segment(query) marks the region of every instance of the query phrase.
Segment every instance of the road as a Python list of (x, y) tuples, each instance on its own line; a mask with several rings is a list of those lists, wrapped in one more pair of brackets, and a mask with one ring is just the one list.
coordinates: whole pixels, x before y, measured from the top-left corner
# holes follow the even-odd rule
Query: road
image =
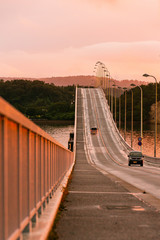
[[(160, 200), (132, 185), (134, 185), (152, 192), (158, 187), (159, 178), (158, 169), (147, 165), (143, 167), (127, 167), (127, 154), (129, 147), (123, 142), (121, 137), (117, 135), (108, 111), (107, 107), (104, 103), (104, 97), (101, 91), (96, 89), (78, 89), (77, 114), (77, 126), (76, 131), (77, 135), (76, 144), (76, 162), (67, 189), (68, 194), (63, 201), (63, 209), (58, 217), (53, 233), (55, 239), (66, 240), (129, 240), (133, 240), (137, 239), (144, 240), (155, 240), (160, 239)], [(97, 135), (90, 135), (90, 127), (98, 126), (99, 130)]]
[[(140, 189), (160, 199), (160, 168), (153, 166), (149, 165), (145, 162), (143, 167), (137, 166), (128, 166), (127, 156), (129, 151), (127, 144), (126, 146), (117, 132), (117, 130), (113, 124), (113, 120), (109, 111), (109, 109), (104, 98), (103, 92), (100, 89), (87, 88), (81, 89), (83, 98), (84, 118), (85, 137), (86, 147), (86, 152), (88, 156), (88, 161), (95, 167), (100, 171), (104, 173), (108, 172), (127, 182)], [(98, 127), (98, 135), (90, 135), (90, 127)]]

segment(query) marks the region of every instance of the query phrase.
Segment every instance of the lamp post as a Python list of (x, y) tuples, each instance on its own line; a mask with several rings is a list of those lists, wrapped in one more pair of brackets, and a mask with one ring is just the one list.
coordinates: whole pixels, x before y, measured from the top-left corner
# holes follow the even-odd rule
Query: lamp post
[(106, 71), (107, 71), (105, 67), (104, 69), (104, 91), (106, 88)]
[(105, 80), (105, 74), (104, 73), (105, 67), (103, 63), (102, 64), (102, 76), (101, 87), (104, 88), (104, 80), (105, 82), (104, 78)]
[(98, 61), (97, 61), (94, 67), (94, 71), (96, 74), (96, 85), (95, 83), (96, 87), (102, 86), (103, 88), (103, 78), (104, 72), (102, 72), (102, 71), (105, 66), (102, 62)]
[[(107, 69), (106, 79), (107, 87), (107, 96), (109, 106), (110, 104), (110, 91), (109, 93), (110, 89), (109, 91), (110, 85), (110, 73)], [(108, 80), (107, 81), (107, 79), (108, 79)]]
[(125, 92), (124, 91), (125, 97), (125, 113), (124, 126), (124, 139), (126, 142), (126, 108), (127, 104), (126, 93), (127, 88), (125, 87), (123, 88)]
[(95, 80), (93, 85), (95, 88), (96, 84), (96, 70), (98, 69), (94, 68), (93, 73), (94, 75), (95, 73)]
[[(113, 116), (113, 86), (111, 89), (111, 110)], [(112, 80), (111, 79), (111, 81), (112, 81)]]
[(131, 110), (132, 108), (131, 113), (131, 147), (133, 147), (133, 91), (131, 88), (132, 100), (132, 105)]
[(109, 104), (111, 109), (111, 88), (110, 84), (111, 80), (110, 75), (109, 76)]
[[(141, 92), (141, 138), (143, 142), (143, 92), (142, 87), (134, 84), (129, 85), (132, 86), (134, 86), (139, 88)], [(132, 122), (131, 126), (132, 124), (131, 139), (133, 135), (133, 98), (132, 100)], [(142, 144), (141, 146), (141, 153), (142, 151)], [(132, 94), (133, 97), (133, 92), (131, 88)]]
[(157, 137), (157, 81), (156, 77), (153, 76), (148, 74), (143, 74), (144, 77), (150, 77), (154, 78), (156, 84), (155, 91), (155, 128), (154, 143), (154, 157), (156, 157), (156, 151)]
[(111, 101), (110, 97), (111, 95), (110, 83), (111, 77), (110, 72), (108, 72), (108, 78), (109, 76), (108, 84), (109, 82), (108, 86), (109, 84), (108, 88), (109, 87), (108, 91), (109, 99), (109, 105)]
[(110, 107), (110, 82), (109, 73), (108, 76), (108, 104)]
[(95, 78), (94, 87), (97, 87), (98, 83), (97, 82), (97, 67), (99, 63), (100, 62), (97, 62), (94, 67), (93, 73), (95, 74)]
[(112, 86), (114, 87), (115, 97), (114, 95), (115, 99), (115, 124), (116, 122), (116, 86), (118, 86), (114, 83)]
[(121, 128), (121, 87), (118, 87), (119, 91), (120, 90), (119, 103), (119, 132)]

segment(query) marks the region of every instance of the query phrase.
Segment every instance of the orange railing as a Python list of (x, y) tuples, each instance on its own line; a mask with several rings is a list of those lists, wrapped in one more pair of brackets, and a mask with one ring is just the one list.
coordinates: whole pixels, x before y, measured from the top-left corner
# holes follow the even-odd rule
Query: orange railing
[(17, 239), (21, 234), (29, 229), (31, 225), (42, 212), (43, 208), (58, 186), (66, 173), (72, 165), (74, 160), (73, 153), (60, 144), (36, 125), (15, 109), (0, 97), (0, 239)]

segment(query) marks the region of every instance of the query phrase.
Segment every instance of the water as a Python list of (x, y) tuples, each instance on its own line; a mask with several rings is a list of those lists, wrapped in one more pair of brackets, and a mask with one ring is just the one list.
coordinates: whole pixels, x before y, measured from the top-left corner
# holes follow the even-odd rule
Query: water
[(39, 124), (40, 127), (46, 132), (50, 135), (56, 140), (60, 143), (65, 147), (68, 148), (68, 144), (69, 136), (70, 132), (73, 132), (74, 131), (74, 127), (73, 125), (63, 126), (57, 126), (47, 125)]
[[(74, 128), (74, 126), (73, 125), (63, 126), (43, 125), (40, 124), (40, 127), (54, 138), (64, 146), (67, 148), (68, 148), (68, 144), (69, 136), (70, 132), (73, 132)], [(142, 149), (143, 153), (150, 156), (154, 156), (154, 124), (150, 125), (145, 125), (144, 128), (145, 126), (143, 133), (143, 142)], [(136, 123), (134, 127), (135, 130), (133, 132), (133, 149), (139, 151), (140, 149), (140, 147), (138, 145), (138, 137), (140, 137), (140, 129), (137, 129)], [(157, 157), (160, 157), (160, 125), (158, 126), (157, 143)], [(126, 136), (126, 140), (130, 146), (131, 143), (131, 133), (130, 129), (127, 129)], [(121, 133), (121, 134), (124, 138), (124, 131), (122, 128)]]
[[(150, 124), (152, 125), (144, 125), (143, 135), (142, 146), (142, 152), (145, 154), (153, 157), (154, 155), (154, 124)], [(140, 129), (137, 130), (135, 125), (134, 128), (135, 130), (133, 132), (133, 146), (132, 146), (134, 150), (136, 150), (140, 151), (140, 147), (138, 144), (138, 139), (141, 135), (140, 134)], [(156, 157), (160, 157), (160, 125), (158, 125), (157, 130), (157, 142), (156, 153)], [(131, 130), (127, 129), (126, 136), (126, 140), (129, 145), (131, 145)], [(124, 131), (123, 129), (120, 131), (122, 136), (124, 137)]]

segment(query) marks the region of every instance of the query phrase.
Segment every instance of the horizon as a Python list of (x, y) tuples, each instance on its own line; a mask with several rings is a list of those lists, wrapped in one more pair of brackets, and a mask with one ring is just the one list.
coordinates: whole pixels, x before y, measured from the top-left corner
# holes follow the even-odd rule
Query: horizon
[[(53, 83), (56, 86), (68, 86), (77, 85), (77, 84), (81, 86), (95, 86), (96, 80), (97, 77), (93, 75), (79, 75), (75, 76), (65, 76), (57, 77), (39, 78), (25, 78), (7, 77), (0, 77), (0, 81), (1, 79), (5, 81), (24, 80), (33, 81), (35, 80), (42, 81), (49, 84)], [(133, 83), (137, 85), (148, 85), (149, 83), (153, 83), (155, 82), (147, 81), (143, 81), (135, 79), (125, 79), (121, 80), (113, 79), (112, 77), (112, 80), (116, 82), (118, 84), (117, 86), (129, 87), (131, 83)], [(94, 80), (94, 84), (93, 82)]]
[[(16, 79), (14, 80), (23, 79), (21, 80), (26, 79), (45, 79), (60, 78), (72, 78), (76, 77), (74, 78), (79, 77), (92, 77), (96, 78), (99, 76), (91, 75), (67, 75), (65, 76), (54, 76), (48, 77), (50, 76), (46, 77), (48, 76), (44, 77), (22, 77), (24, 76), (20, 77), (16, 77), (12, 76), (10, 77), (4, 76), (0, 76), (0, 80), (1, 78), (2, 80), (7, 78), (8, 79)], [(147, 82), (149, 81), (145, 81), (145, 77), (144, 80), (132, 79), (119, 79), (111, 78), (117, 81), (138, 81), (143, 82)], [(100, 76), (99, 78), (101, 78)]]

